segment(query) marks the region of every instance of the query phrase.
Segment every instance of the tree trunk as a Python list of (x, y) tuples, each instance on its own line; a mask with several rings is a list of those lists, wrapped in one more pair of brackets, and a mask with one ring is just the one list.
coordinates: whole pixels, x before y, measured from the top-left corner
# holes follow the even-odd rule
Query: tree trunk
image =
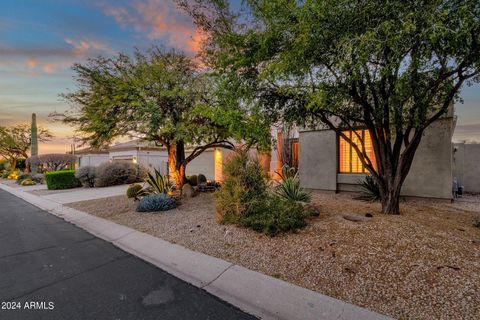
[(401, 185), (392, 184), (383, 192), (381, 192), (381, 197), (382, 213), (387, 214), (393, 214), (397, 215), (400, 214), (399, 204), (400, 200), (400, 195)]
[(183, 140), (174, 144), (171, 144), (167, 147), (168, 151), (168, 165), (170, 178), (173, 179), (178, 190), (181, 190), (186, 180), (185, 173), (185, 153)]

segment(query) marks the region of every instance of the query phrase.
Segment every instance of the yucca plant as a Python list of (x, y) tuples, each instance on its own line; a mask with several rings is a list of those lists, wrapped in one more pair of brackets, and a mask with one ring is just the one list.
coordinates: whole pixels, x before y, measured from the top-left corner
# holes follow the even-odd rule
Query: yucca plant
[(367, 175), (364, 180), (360, 182), (360, 187), (361, 187), (364, 194), (364, 195), (372, 201), (376, 201), (380, 200), (380, 190), (378, 184), (374, 178), (370, 175)]
[(156, 168), (155, 171), (155, 176), (150, 173), (149, 172), (147, 178), (145, 181), (148, 185), (149, 193), (154, 194), (166, 194), (170, 193), (173, 189), (173, 185), (170, 181), (168, 176), (163, 176)]
[(300, 186), (300, 181), (298, 175), (295, 168), (284, 165), (281, 171), (276, 173), (281, 177), (281, 181), (275, 188), (275, 193), (279, 196), (287, 200), (302, 202), (310, 202), (311, 198), (311, 193), (307, 191)]

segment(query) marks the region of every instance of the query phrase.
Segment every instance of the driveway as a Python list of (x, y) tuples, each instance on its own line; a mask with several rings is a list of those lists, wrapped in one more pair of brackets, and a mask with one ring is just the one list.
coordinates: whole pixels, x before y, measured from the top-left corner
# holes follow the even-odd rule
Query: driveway
[(0, 190), (0, 274), (0, 319), (163, 319), (255, 319), (236, 308), (216, 298), (202, 290), (192, 286), (90, 234), (19, 199), (12, 195)]

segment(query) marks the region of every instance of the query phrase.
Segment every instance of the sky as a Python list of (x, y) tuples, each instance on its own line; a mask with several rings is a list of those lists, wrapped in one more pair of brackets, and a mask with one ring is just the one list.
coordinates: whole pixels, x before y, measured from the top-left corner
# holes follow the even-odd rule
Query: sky
[[(75, 89), (71, 67), (73, 63), (85, 61), (87, 57), (102, 55), (108, 56), (120, 52), (130, 53), (136, 47), (143, 49), (155, 44), (180, 49), (192, 55), (198, 50), (201, 34), (197, 31), (189, 17), (178, 9), (172, 0), (10, 0), (0, 0), (0, 126), (28, 123), (33, 112), (37, 114), (39, 125), (49, 129), (55, 137), (51, 142), (40, 144), (39, 153), (65, 152), (70, 150), (70, 145), (73, 141), (73, 129), (58, 123), (51, 122), (47, 115), (55, 111), (62, 112), (70, 107), (58, 95)], [(454, 140), (475, 140), (480, 142), (480, 85), (470, 87), (465, 87), (460, 94), (465, 103), (454, 106), (458, 117)]]

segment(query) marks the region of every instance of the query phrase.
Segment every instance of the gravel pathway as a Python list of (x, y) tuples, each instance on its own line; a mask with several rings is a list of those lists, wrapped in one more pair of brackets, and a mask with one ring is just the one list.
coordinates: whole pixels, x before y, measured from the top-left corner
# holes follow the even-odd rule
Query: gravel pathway
[[(473, 219), (480, 215), (480, 211), (469, 212), (455, 208), (449, 204), (418, 200), (402, 203), (402, 216), (379, 215), (379, 204), (355, 200), (348, 194), (328, 194), (318, 193), (313, 196), (315, 204), (319, 206), (322, 215), (309, 221), (309, 226), (297, 232), (271, 238), (246, 229), (229, 225), (218, 225), (215, 221), (214, 202), (210, 194), (201, 194), (194, 198), (186, 200), (177, 209), (158, 214), (134, 212), (135, 204), (123, 196), (74, 203), (69, 206), (103, 217), (203, 253), (221, 258), (246, 267), (393, 317), (401, 319), (480, 319), (480, 229), (471, 226)], [(361, 214), (372, 213), (373, 218), (365, 222), (345, 221), (343, 214)]]

